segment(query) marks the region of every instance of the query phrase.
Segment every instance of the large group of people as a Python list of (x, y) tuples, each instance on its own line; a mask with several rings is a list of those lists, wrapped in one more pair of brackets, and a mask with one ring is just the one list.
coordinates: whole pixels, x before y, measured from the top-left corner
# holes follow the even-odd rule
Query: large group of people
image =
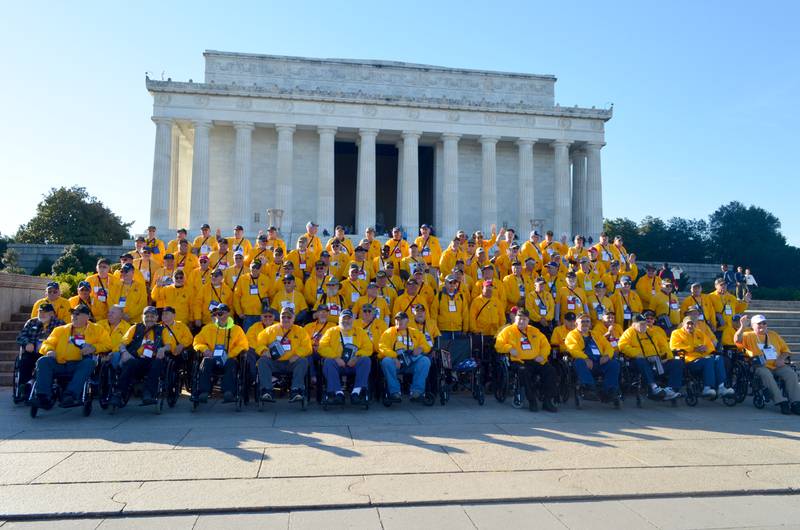
[(205, 223), (192, 241), (184, 228), (168, 243), (157, 238), (154, 225), (115, 263), (103, 258), (70, 299), (62, 297), (59, 284), (51, 281), (20, 334), (19, 380), (35, 389), (26, 399), (41, 407), (53, 406), (53, 379), (60, 376), (70, 381), (59, 395), (62, 407), (80, 404), (81, 390), (97, 364), (110, 363), (119, 374), (112, 403), (123, 407), (129, 386), (142, 380), (142, 402), (154, 403), (164, 359), (193, 355), (200, 360), (195, 400), (205, 402), (218, 379), (224, 400), (233, 401), (237, 371), (244, 362), (260, 384), (256, 398), (273, 403), (275, 375), (290, 376), (289, 401), (301, 400), (309, 384), (323, 384), (327, 399), (344, 404), (343, 375), (351, 376), (350, 401), (357, 404), (367, 399), (367, 389), (379, 370), (389, 402), (402, 402), (401, 376), (408, 376), (410, 401), (423, 401), (434, 352), (451, 341), (470, 339), (492, 363), (503, 362), (518, 369), (532, 410), (539, 395), (544, 410), (557, 411), (558, 377), (552, 361), (559, 355), (568, 359), (584, 395), (615, 402), (619, 394), (620, 374), (625, 365), (639, 374), (650, 398), (670, 401), (680, 398), (687, 374), (702, 381), (702, 397), (731, 396), (729, 363), (721, 352), (735, 349), (754, 364), (754, 371), (782, 412), (800, 414), (800, 390), (796, 373), (789, 366), (789, 348), (762, 315), (743, 317), (751, 297), (748, 292), (732, 293), (724, 275), (707, 294), (700, 284), (691, 284), (689, 295), (679, 298), (674, 278), (662, 277), (650, 263), (641, 272), (635, 254), (626, 250), (623, 239), (602, 234), (593, 246), (578, 234), (570, 244), (534, 230), (522, 242), (513, 229), (491, 230), (491, 234), (458, 232), (450, 241), (440, 242), (429, 225), (421, 225), (418, 238), (406, 240), (398, 227), (381, 243), (371, 228), (355, 243), (340, 226), (324, 244), (313, 222), (290, 249), (272, 226), (251, 242), (240, 225), (226, 238)]

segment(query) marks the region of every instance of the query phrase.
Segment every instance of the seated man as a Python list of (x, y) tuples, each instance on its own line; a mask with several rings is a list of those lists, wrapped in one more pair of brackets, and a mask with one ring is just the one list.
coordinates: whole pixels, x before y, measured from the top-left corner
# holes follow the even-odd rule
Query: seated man
[(144, 377), (144, 387), (142, 393), (142, 405), (151, 405), (157, 402), (158, 385), (166, 350), (163, 338), (163, 327), (158, 324), (158, 311), (155, 307), (147, 306), (142, 313), (142, 322), (130, 327), (123, 338), (120, 348), (120, 375), (117, 389), (111, 397), (111, 404), (118, 408), (123, 406), (131, 384)]
[(704, 385), (702, 396), (711, 399), (721, 396), (734, 395), (734, 390), (725, 386), (726, 376), (725, 364), (722, 356), (715, 354), (715, 349), (711, 340), (707, 335), (697, 328), (691, 317), (685, 317), (679, 328), (673, 331), (670, 337), (670, 347), (673, 352), (683, 352), (690, 371), (702, 374)]
[(311, 342), (308, 335), (304, 329), (294, 323), (294, 311), (289, 307), (282, 309), (280, 316), (280, 322), (269, 327), (260, 332), (257, 339), (256, 351), (260, 356), (257, 362), (260, 384), (259, 394), (262, 402), (274, 402), (272, 373), (292, 373), (292, 378), (289, 402), (302, 401), (305, 390), (305, 379), (309, 364), (309, 358), (312, 353)]
[(388, 328), (382, 335), (379, 342), (379, 353), (380, 365), (386, 380), (387, 390), (391, 402), (398, 403), (402, 402), (400, 382), (397, 374), (412, 374), (413, 378), (410, 390), (410, 398), (412, 402), (423, 402), (426, 382), (431, 363), (430, 359), (425, 355), (430, 352), (431, 347), (420, 331), (409, 326), (409, 315), (404, 312), (398, 312), (394, 318), (395, 325)]
[(91, 314), (89, 307), (82, 304), (72, 310), (71, 324), (56, 327), (43, 343), (39, 351), (43, 356), (39, 358), (36, 364), (36, 395), (34, 399), (41, 408), (51, 407), (52, 385), (54, 377), (61, 375), (71, 376), (71, 380), (61, 398), (61, 407), (80, 406), (80, 399), (85, 383), (95, 366), (94, 353), (110, 350), (110, 339), (101, 326), (88, 321)]
[[(659, 399), (674, 400), (682, 395), (678, 392), (682, 386), (684, 364), (682, 360), (674, 357), (664, 337), (650, 333), (647, 320), (644, 316), (637, 314), (632, 317), (632, 325), (622, 335), (619, 341), (619, 350), (626, 358), (631, 359), (634, 365), (641, 374), (649, 390), (650, 397)], [(668, 379), (668, 386), (662, 389), (655, 383), (655, 374), (666, 374)]]
[[(754, 371), (769, 392), (772, 400), (780, 409), (782, 414), (800, 414), (800, 387), (797, 374), (787, 363), (791, 354), (790, 350), (782, 338), (777, 332), (768, 330), (766, 318), (760, 314), (752, 317), (751, 324), (752, 330), (745, 331), (749, 319), (745, 316), (741, 317), (739, 327), (734, 337), (736, 344), (741, 348), (745, 349), (747, 355), (756, 360), (758, 368)], [(780, 378), (784, 383), (788, 398), (784, 398), (774, 378)]]
[(596, 384), (594, 376), (602, 373), (604, 380), (604, 397), (612, 400), (616, 408), (619, 406), (619, 383), (620, 363), (614, 356), (614, 349), (603, 335), (596, 331), (591, 331), (591, 318), (588, 313), (583, 313), (577, 317), (577, 327), (568, 333), (565, 339), (565, 345), (569, 354), (574, 360), (575, 369), (581, 384), (585, 389), (594, 392)]
[(232, 402), (235, 398), (234, 388), (236, 370), (239, 370), (238, 359), (240, 354), (247, 351), (249, 347), (245, 334), (241, 327), (235, 325), (228, 306), (220, 303), (212, 314), (213, 319), (211, 323), (205, 325), (194, 339), (193, 346), (198, 355), (202, 356), (200, 367), (198, 393), (196, 399), (200, 402), (207, 402), (212, 386), (212, 377), (216, 371), (224, 370), (222, 386), (224, 402)]
[(36, 363), (40, 356), (39, 349), (43, 341), (48, 338), (51, 333), (56, 327), (64, 325), (64, 321), (56, 318), (56, 308), (49, 302), (45, 302), (38, 305), (37, 316), (28, 320), (18, 335), (16, 341), (21, 350), (21, 355), (19, 369), (19, 387), (14, 398), (16, 403), (24, 400), (28, 395), (28, 383), (31, 381)]
[(543, 398), (543, 409), (549, 412), (558, 412), (554, 402), (557, 392), (556, 382), (557, 376), (555, 369), (548, 363), (551, 348), (546, 337), (536, 328), (530, 325), (530, 314), (525, 308), (519, 308), (516, 313), (514, 323), (505, 327), (498, 333), (495, 347), (498, 354), (508, 354), (511, 362), (522, 364), (524, 368), (523, 372), (525, 391), (529, 404), (529, 410), (534, 411), (538, 410), (534, 382), (534, 376), (539, 375), (541, 379)]
[(566, 336), (577, 327), (576, 321), (577, 317), (574, 312), (569, 312), (564, 315), (564, 324), (554, 328), (550, 339), (550, 344), (552, 349), (558, 352), (565, 353), (567, 352), (565, 341)]
[(319, 348), (319, 354), (323, 359), (323, 373), (326, 379), (326, 390), (329, 399), (333, 400), (336, 404), (344, 404), (344, 395), (341, 385), (341, 375), (355, 374), (355, 382), (351, 392), (351, 404), (360, 404), (365, 397), (369, 376), (373, 344), (366, 332), (360, 328), (354, 327), (354, 319), (352, 311), (346, 309), (340, 313), (339, 324), (327, 330), (320, 341)]

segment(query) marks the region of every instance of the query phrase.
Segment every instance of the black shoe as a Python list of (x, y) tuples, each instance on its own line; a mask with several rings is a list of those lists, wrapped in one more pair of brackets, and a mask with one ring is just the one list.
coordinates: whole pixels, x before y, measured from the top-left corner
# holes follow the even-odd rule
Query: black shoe
[(29, 404), (45, 410), (49, 410), (53, 405), (51, 401), (50, 397), (45, 394), (37, 394), (30, 400)]
[(158, 401), (158, 400), (148, 394), (145, 394), (142, 399), (142, 405), (145, 406), (155, 405)]
[(230, 403), (235, 401), (236, 399), (234, 393), (229, 391), (225, 391), (223, 395), (223, 403)]
[(535, 398), (533, 399), (529, 399), (529, 411), (534, 412), (538, 412), (539, 409), (538, 404), (536, 399)]
[(558, 410), (554, 403), (552, 399), (545, 399), (542, 405), (542, 409), (548, 412), (554, 413), (558, 411)]
[(115, 393), (110, 397), (109, 401), (109, 405), (116, 408), (122, 408), (123, 404), (122, 398), (120, 394), (119, 393)]
[(259, 399), (263, 402), (274, 403), (275, 401), (271, 391), (263, 390)]
[(780, 403), (779, 404), (781, 414), (788, 415), (792, 414), (792, 408), (789, 402), (788, 401), (784, 401)]
[(582, 385), (579, 390), (579, 394), (581, 395), (584, 400), (591, 401), (599, 401), (598, 393), (595, 387), (592, 386)]
[(208, 392), (200, 392), (197, 397), (197, 401), (201, 403), (206, 403), (208, 402), (209, 394)]
[(292, 389), (290, 393), (289, 403), (293, 403), (302, 401), (303, 399), (303, 391), (299, 389)]
[(345, 398), (344, 393), (340, 392), (337, 392), (334, 398), (334, 403), (338, 405), (344, 405), (345, 403)]
[(424, 401), (424, 395), (420, 394), (411, 394), (410, 397), (410, 402), (415, 403), (423, 403)]
[(60, 401), (60, 408), (67, 408), (74, 407), (79, 405), (74, 395), (70, 393), (64, 393)]
[(400, 392), (392, 394), (389, 397), (391, 402), (396, 404), (402, 402), (402, 396)]
[(792, 403), (791, 408), (793, 413), (799, 415), (800, 415), (800, 401)]
[(353, 391), (350, 395), (350, 404), (356, 406), (361, 404), (361, 399), (362, 399), (360, 394)]

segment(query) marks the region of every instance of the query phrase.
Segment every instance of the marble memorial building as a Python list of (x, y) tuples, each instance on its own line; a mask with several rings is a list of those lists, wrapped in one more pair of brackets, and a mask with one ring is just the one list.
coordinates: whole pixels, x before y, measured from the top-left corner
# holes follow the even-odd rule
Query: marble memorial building
[(486, 230), (494, 223), (522, 229), (523, 239), (532, 227), (566, 234), (581, 233), (597, 237), (602, 225), (601, 149), (604, 144), (604, 123), (612, 117), (612, 110), (555, 105), (553, 76), (461, 69), (386, 61), (323, 59), (206, 51), (204, 81), (146, 80), (146, 88), (154, 98), (153, 119), (156, 126), (150, 221), (163, 233), (183, 226), (195, 234), (204, 221), (227, 232), (240, 223), (251, 237), (270, 222), (267, 211), (286, 238), (303, 232), (307, 220), (314, 220), (330, 232), (339, 223), (362, 233), (367, 225), (388, 228), (398, 224), (414, 235), (419, 224), (432, 222), (441, 238), (450, 239), (457, 229)]

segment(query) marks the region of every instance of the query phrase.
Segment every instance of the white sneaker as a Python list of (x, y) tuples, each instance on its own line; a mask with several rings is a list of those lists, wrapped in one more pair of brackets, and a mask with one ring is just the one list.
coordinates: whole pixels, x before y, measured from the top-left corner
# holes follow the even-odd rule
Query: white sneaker
[(681, 397), (681, 394), (679, 392), (675, 392), (671, 387), (665, 387), (664, 390), (665, 396), (664, 394), (664, 399), (667, 400), (673, 400)]
[(715, 398), (717, 394), (715, 390), (708, 386), (706, 386), (705, 388), (704, 386), (702, 393), (702, 397), (706, 398), (711, 399)]
[(719, 396), (727, 396), (734, 395), (735, 391), (731, 388), (726, 388), (722, 383), (718, 388), (717, 392)]

